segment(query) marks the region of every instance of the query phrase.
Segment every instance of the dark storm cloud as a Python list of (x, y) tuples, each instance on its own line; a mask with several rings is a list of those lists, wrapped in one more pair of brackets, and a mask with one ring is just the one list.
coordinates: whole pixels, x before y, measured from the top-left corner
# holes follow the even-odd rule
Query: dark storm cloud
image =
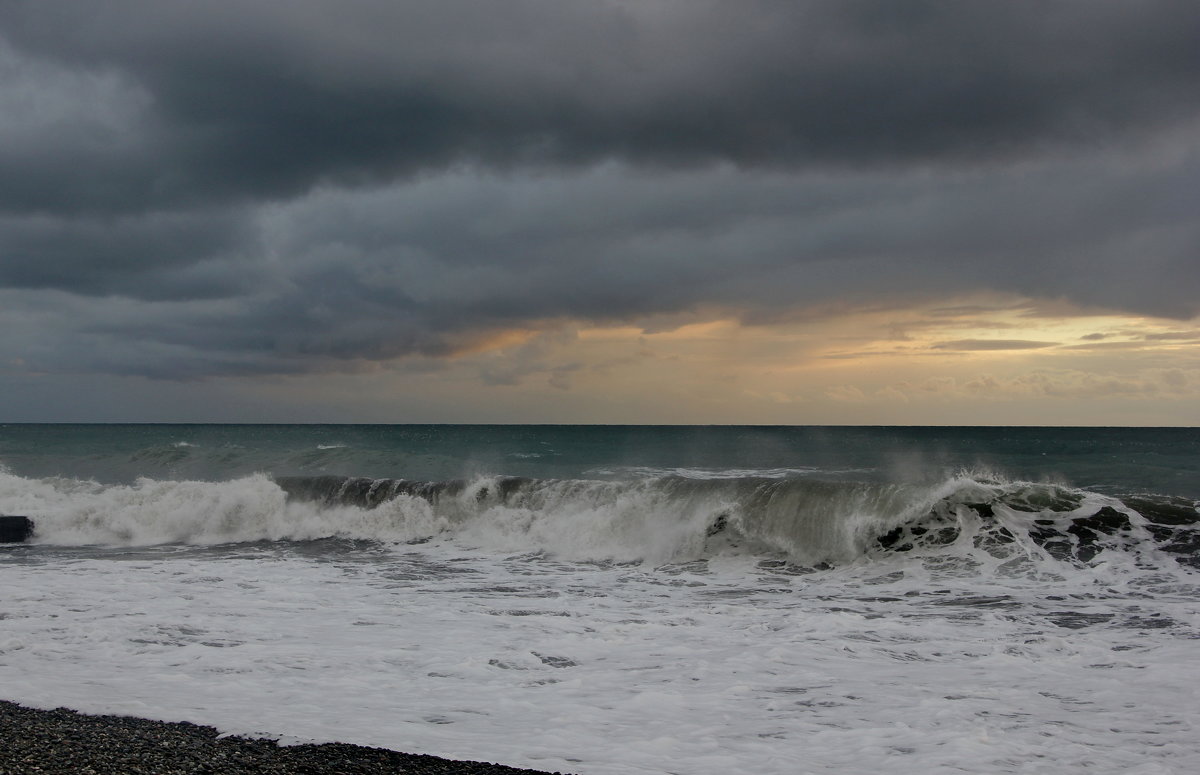
[[(148, 96), (137, 125), (142, 145), (103, 144), (89, 153), (81, 139), (58, 138), (48, 159), (0, 154), (0, 205), (7, 207), (139, 208), (152, 204), (295, 195), (320, 181), (373, 181), (462, 161), (508, 166), (528, 162), (577, 163), (607, 158), (671, 165), (724, 161), (755, 166), (851, 165), (1010, 158), (1056, 146), (1119, 140), (1197, 115), (1195, 87), (1200, 77), (1200, 7), (1191, 2), (883, 2), (836, 0), (813, 2), (563, 2), (556, 0), (351, 1), (152, 3), (136, 0), (99, 0), (87, 3), (7, 2), (0, 11), (0, 31), (26, 57), (113, 75)], [(37, 190), (11, 181), (40, 181)]]
[[(82, 3), (0, 2), (0, 311), (0, 358), (34, 371), (97, 371), (182, 379), (354, 369), (408, 355), (436, 358), (471, 347), (492, 331), (584, 321), (614, 324), (714, 307), (753, 323), (788, 318), (819, 305), (878, 305), (989, 289), (1185, 319), (1197, 314), (1200, 289), (1197, 150), (1200, 6), (1193, 2), (777, 2), (493, 0), (172, 3), (101, 0)], [(485, 382), (515, 381), (520, 368), (504, 366), (484, 375)]]
[(0, 287), (65, 290), (84, 295), (104, 295), (117, 293), (135, 298), (153, 300), (229, 295), (252, 282), (250, 262), (237, 260), (236, 252), (251, 246), (253, 238), (245, 219), (225, 213), (183, 212), (157, 212), (138, 216), (64, 219), (46, 215), (0, 217)]
[[(1126, 188), (1149, 189), (1140, 175), (1096, 175), (1071, 165), (1051, 167), (1030, 179), (1028, 171), (931, 183), (923, 176), (866, 176), (808, 181), (723, 170), (648, 176), (615, 166), (571, 177), (445, 175), (404, 186), (360, 191), (329, 190), (259, 212), (253, 244), (217, 266), (240, 283), (227, 299), (197, 294), (172, 304), (102, 298), (93, 312), (81, 301), (61, 324), (115, 344), (47, 353), (36, 364), (47, 371), (87, 363), (106, 371), (111, 351), (122, 350), (121, 369), (137, 370), (136, 342), (146, 343), (144, 370), (155, 375), (252, 374), (348, 369), (405, 355), (443, 356), (470, 346), (491, 331), (576, 321), (614, 324), (714, 306), (751, 322), (774, 322), (838, 303), (843, 309), (949, 298), (966, 290), (988, 289), (1110, 303), (1157, 314), (1194, 309), (1197, 267), (1189, 252), (1167, 250), (1176, 237), (1151, 245), (1162, 234), (1196, 226), (1169, 216), (1154, 197), (1101, 225), (1089, 226), (1086, 215)], [(1049, 202), (1087, 195), (1093, 198), (1071, 216), (1060, 207), (1032, 208), (1019, 195), (1030, 187)], [(98, 273), (140, 292), (158, 286), (154, 275)], [(1134, 261), (1117, 249), (1133, 233), (1145, 243)], [(971, 253), (963, 235), (973, 228), (986, 235)]]

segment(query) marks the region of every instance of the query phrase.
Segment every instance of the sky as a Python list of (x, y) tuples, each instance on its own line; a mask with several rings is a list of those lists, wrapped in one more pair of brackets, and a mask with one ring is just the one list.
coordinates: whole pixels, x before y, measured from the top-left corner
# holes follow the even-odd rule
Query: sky
[(0, 0), (0, 422), (448, 422), (1033, 425), (1200, 425), (1200, 5), (1192, 0), (905, 0), (289, 0), (88, 0)]

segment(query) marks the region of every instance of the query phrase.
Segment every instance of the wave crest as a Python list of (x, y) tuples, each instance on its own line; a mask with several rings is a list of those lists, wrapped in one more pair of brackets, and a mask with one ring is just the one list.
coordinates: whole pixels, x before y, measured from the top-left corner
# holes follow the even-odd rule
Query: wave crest
[(495, 476), (440, 482), (324, 476), (271, 478), (261, 474), (223, 482), (137, 480), (134, 484), (113, 486), (72, 479), (27, 479), (0, 472), (0, 513), (23, 514), (35, 519), (35, 542), (66, 545), (209, 544), (336, 537), (401, 543), (443, 540), (471, 549), (509, 553), (543, 553), (576, 560), (675, 562), (728, 553), (762, 555), (802, 565), (839, 564), (903, 553), (971, 555), (983, 562), (1003, 562), (1019, 557), (1088, 564), (1110, 552), (1165, 552), (1187, 565), (1200, 567), (1197, 503), (1185, 499), (1143, 495), (1121, 499), (1053, 484), (1008, 481), (964, 472), (933, 486), (760, 477), (701, 479), (677, 476), (623, 480), (549, 480)]

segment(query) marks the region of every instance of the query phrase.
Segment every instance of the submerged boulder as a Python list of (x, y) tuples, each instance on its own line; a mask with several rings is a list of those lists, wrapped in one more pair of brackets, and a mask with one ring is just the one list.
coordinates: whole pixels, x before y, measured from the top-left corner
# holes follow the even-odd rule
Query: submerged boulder
[(13, 543), (26, 541), (32, 534), (34, 526), (32, 520), (24, 516), (0, 516), (0, 543)]

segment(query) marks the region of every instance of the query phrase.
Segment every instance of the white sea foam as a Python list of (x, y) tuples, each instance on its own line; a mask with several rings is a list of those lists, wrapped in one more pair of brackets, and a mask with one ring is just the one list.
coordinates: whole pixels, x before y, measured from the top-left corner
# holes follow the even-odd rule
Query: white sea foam
[(29, 546), (0, 566), (6, 593), (0, 605), (0, 682), (7, 698), (44, 707), (59, 706), (210, 723), (227, 732), (289, 736), (288, 740), (336, 740), (581, 773), (1009, 772), (1188, 772), (1200, 765), (1193, 687), (1200, 674), (1193, 648), (1200, 631), (1190, 576), (1166, 574), (1153, 580), (1126, 567), (1064, 568), (1052, 584), (1036, 575), (974, 574), (916, 555), (794, 576), (738, 556), (654, 569), (463, 553), (449, 544), (315, 553), (273, 545), (231, 547), (229, 551), (157, 549), (87, 556)]
[[(0, 512), (36, 515), (40, 544), (0, 548), (0, 696), (42, 707), (58, 706), (212, 724), (227, 732), (350, 742), (592, 775), (757, 773), (1188, 772), (1200, 769), (1200, 744), (1196, 743), (1200, 580), (1192, 570), (1136, 542), (1145, 526), (1136, 513), (1093, 562), (1058, 559), (1030, 537), (1038, 521), (1065, 521), (1119, 504), (1098, 495), (960, 476), (929, 489), (779, 484), (745, 491), (722, 483), (544, 481), (504, 496), (504, 481), (484, 476), (432, 500), (404, 494), (375, 509), (291, 500), (265, 475), (218, 483), (140, 481), (128, 486), (0, 475)], [(859, 552), (835, 567), (815, 571), (790, 564), (784, 548), (808, 541)], [(921, 528), (909, 552), (866, 546), (866, 536), (897, 525)], [(1030, 500), (1061, 495), (1070, 503), (1054, 512), (1022, 511), (1026, 489)], [(948, 543), (920, 542), (948, 524), (956, 531)], [(297, 541), (332, 535), (381, 541)], [(990, 522), (969, 504), (992, 503)], [(840, 530), (822, 519), (832, 509), (841, 516)], [(721, 514), (728, 526), (708, 535)], [(778, 514), (799, 514), (790, 528)]]
[(226, 482), (160, 481), (141, 479), (131, 485), (101, 485), (94, 482), (65, 479), (31, 480), (0, 473), (0, 513), (19, 513), (33, 517), (36, 528), (34, 543), (68, 546), (99, 545), (133, 547), (172, 544), (208, 545), (283, 540), (307, 540), (335, 536), (363, 539), (402, 542), (427, 538), (444, 530), (447, 524), (434, 515), (428, 502), (403, 495), (375, 510), (346, 507), (323, 507), (301, 502), (289, 503), (283, 491), (268, 477), (257, 475)]

